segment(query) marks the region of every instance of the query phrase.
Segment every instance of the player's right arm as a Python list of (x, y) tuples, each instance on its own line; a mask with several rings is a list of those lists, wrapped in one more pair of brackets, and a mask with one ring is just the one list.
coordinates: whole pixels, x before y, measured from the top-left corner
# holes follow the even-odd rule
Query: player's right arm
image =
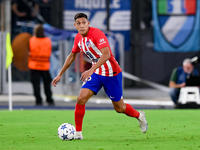
[(57, 76), (53, 79), (52, 84), (55, 88), (58, 81), (59, 82), (63, 74), (70, 66), (74, 61), (76, 57), (77, 53), (75, 53), (71, 52), (66, 59), (64, 64), (61, 70)]

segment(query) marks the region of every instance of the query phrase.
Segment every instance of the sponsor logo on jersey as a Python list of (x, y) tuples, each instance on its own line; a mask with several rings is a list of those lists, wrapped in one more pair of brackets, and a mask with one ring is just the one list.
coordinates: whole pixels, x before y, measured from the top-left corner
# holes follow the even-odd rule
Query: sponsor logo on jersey
[(101, 38), (99, 41), (100, 43), (105, 41), (104, 38)]
[(85, 53), (89, 58), (93, 60), (94, 58), (90, 52), (86, 51)]
[(99, 62), (97, 61), (101, 58), (96, 58), (98, 59), (92, 59), (92, 62)]
[(103, 38), (102, 38), (98, 41), (100, 42), (99, 45), (106, 43), (106, 40)]

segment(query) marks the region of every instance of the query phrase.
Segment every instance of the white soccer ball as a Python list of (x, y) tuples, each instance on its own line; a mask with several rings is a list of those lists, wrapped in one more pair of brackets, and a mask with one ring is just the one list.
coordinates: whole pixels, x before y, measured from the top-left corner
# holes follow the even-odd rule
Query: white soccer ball
[(58, 135), (61, 140), (73, 140), (75, 135), (76, 130), (75, 129), (75, 128), (72, 124), (68, 123), (64, 123), (60, 125), (58, 129)]

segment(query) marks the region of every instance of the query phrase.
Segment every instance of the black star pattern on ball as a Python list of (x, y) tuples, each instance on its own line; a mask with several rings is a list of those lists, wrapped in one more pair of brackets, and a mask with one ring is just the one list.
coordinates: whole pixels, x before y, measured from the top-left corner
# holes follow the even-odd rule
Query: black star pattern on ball
[(64, 140), (68, 138), (66, 134), (65, 136), (64, 132), (62, 136), (61, 136), (63, 139)]

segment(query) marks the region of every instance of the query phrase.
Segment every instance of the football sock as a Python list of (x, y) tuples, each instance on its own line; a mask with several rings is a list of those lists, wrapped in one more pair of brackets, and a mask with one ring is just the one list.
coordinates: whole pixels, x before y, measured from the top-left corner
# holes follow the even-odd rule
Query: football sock
[(82, 131), (82, 127), (83, 119), (85, 112), (85, 105), (80, 105), (76, 103), (75, 112), (75, 122), (76, 130), (77, 132)]
[(131, 106), (130, 104), (126, 104), (126, 109), (124, 113), (128, 116), (132, 117), (139, 118), (140, 113)]

